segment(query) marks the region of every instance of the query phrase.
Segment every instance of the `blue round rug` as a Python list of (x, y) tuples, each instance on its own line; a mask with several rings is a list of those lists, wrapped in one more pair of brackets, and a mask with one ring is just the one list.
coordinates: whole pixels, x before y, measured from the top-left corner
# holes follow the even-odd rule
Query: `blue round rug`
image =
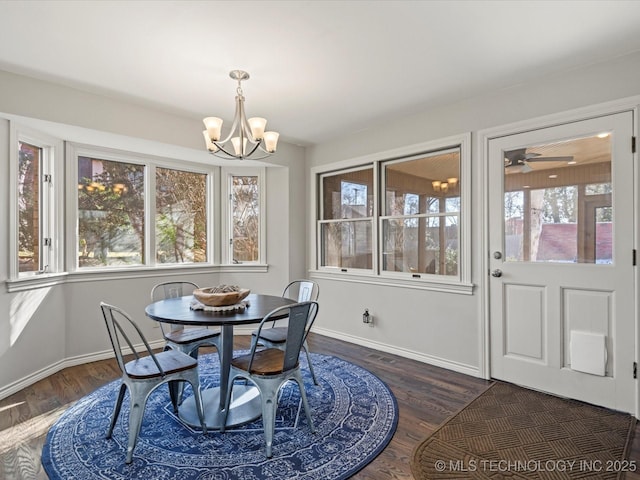
[[(374, 459), (390, 441), (396, 429), (398, 413), (395, 397), (383, 382), (365, 369), (333, 356), (311, 354), (319, 385), (314, 385), (302, 354), (301, 359), (303, 377), (316, 431), (312, 434), (307, 425), (296, 382), (289, 382), (282, 388), (278, 411), (272, 458), (267, 460), (264, 451), (265, 446), (261, 419), (225, 432), (209, 431), (206, 436), (186, 425), (173, 414), (166, 385), (153, 392), (148, 399), (140, 434), (131, 465), (125, 465), (128, 425), (128, 393), (111, 439), (105, 438), (121, 380), (109, 383), (79, 401), (65, 412), (50, 429), (42, 453), (42, 465), (51, 480), (92, 479), (214, 480), (297, 479), (338, 480), (348, 478)], [(217, 354), (206, 354), (199, 358), (201, 384), (203, 388), (218, 384), (219, 366)], [(185, 387), (185, 396), (190, 394), (190, 387)]]

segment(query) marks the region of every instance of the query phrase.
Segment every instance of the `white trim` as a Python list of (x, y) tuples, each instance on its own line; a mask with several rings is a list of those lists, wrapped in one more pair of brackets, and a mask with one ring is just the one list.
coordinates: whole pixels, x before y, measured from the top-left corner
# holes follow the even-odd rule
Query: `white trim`
[[(488, 219), (489, 221), (488, 167), (489, 157), (488, 153), (489, 141), (496, 138), (517, 134), (527, 131), (551, 127), (568, 123), (576, 122), (596, 117), (609, 115), (631, 110), (634, 114), (634, 134), (638, 137), (638, 107), (640, 103), (640, 96), (634, 96), (605, 103), (589, 106), (480, 130), (477, 133), (476, 156), (482, 168), (480, 189), (481, 193), (482, 215), (481, 221), (477, 222), (481, 231), (479, 236), (481, 243), (479, 251), (481, 255), (479, 272), (478, 285), (483, 294), (480, 298), (480, 303), (478, 321), (479, 345), (479, 370), (480, 376), (487, 379), (491, 377), (490, 352), (490, 327), (489, 292), (487, 279), (489, 264), (488, 256), (489, 234)], [(635, 169), (634, 188), (634, 232), (636, 232), (634, 240), (634, 248), (638, 250), (638, 243), (640, 223), (637, 218), (639, 210), (638, 190), (640, 183), (638, 169)], [(637, 287), (635, 294), (636, 324), (635, 359), (639, 362), (640, 334), (640, 325), (637, 316), (639, 309), (640, 301)], [(636, 393), (636, 416), (640, 415), (640, 383)], [(640, 274), (636, 267), (636, 286), (640, 284)], [(638, 152), (634, 156), (634, 163), (638, 165)]]
[[(29, 375), (0, 388), (0, 399), (3, 399), (23, 389), (64, 369), (75, 366), (88, 363), (107, 359), (115, 357), (113, 350), (109, 349), (98, 352), (71, 357), (60, 360)], [(149, 343), (151, 349), (158, 349), (164, 347), (165, 340), (157, 340)], [(122, 350), (126, 353), (131, 353), (129, 348)]]
[(369, 284), (373, 285), (434, 291), (446, 293), (472, 295), (474, 292), (474, 284), (455, 281), (446, 282), (446, 278), (438, 279), (438, 281), (430, 281), (431, 279), (426, 279), (414, 280), (406, 278), (392, 278), (388, 276), (380, 276), (372, 274), (367, 274), (359, 273), (355, 270), (328, 272), (324, 270), (309, 270), (309, 277), (312, 279), (320, 279), (353, 283)]
[(326, 336), (387, 353), (414, 360), (427, 364), (475, 377), (480, 377), (479, 371), (476, 367), (466, 364), (458, 362), (454, 362), (443, 358), (393, 346), (385, 343), (371, 341), (364, 338), (346, 334), (341, 332), (313, 326), (313, 332)]
[(104, 281), (127, 279), (164, 277), (168, 275), (197, 275), (205, 273), (268, 273), (269, 265), (261, 264), (216, 265), (205, 264), (183, 264), (176, 265), (149, 267), (139, 266), (127, 268), (105, 268), (101, 270), (94, 270), (46, 275), (40, 275), (18, 280), (6, 280), (6, 285), (8, 293), (23, 291), (69, 283)]

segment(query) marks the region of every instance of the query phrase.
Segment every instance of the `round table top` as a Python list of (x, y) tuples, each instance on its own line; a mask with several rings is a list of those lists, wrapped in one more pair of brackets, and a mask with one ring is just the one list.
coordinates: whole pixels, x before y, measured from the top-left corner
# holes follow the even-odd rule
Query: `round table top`
[[(250, 304), (241, 312), (216, 312), (190, 309), (190, 305), (193, 299), (192, 295), (162, 300), (148, 305), (145, 309), (146, 315), (152, 319), (161, 322), (186, 325), (213, 326), (253, 324), (258, 323), (270, 312), (276, 308), (296, 303), (296, 301), (278, 296), (255, 294), (251, 294), (246, 299)], [(274, 319), (283, 318), (288, 315), (284, 312), (282, 315), (271, 317)]]

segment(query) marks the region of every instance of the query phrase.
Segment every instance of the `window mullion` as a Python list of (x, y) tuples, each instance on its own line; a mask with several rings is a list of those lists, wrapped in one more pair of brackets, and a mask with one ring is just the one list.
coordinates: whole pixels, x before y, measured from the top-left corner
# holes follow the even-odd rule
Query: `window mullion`
[(156, 166), (150, 163), (145, 169), (145, 206), (146, 204), (144, 219), (145, 217), (145, 238), (144, 255), (145, 259), (144, 264), (152, 267), (156, 266), (157, 260), (156, 224), (157, 220), (156, 191), (157, 191), (156, 178)]

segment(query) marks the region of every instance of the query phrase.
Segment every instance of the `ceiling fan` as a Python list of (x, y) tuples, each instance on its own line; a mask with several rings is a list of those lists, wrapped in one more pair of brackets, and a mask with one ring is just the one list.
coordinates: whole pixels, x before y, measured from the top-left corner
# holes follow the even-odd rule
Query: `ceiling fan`
[(527, 153), (525, 147), (524, 148), (506, 151), (504, 155), (504, 161), (505, 169), (512, 167), (521, 167), (521, 173), (527, 173), (533, 170), (529, 164), (533, 162), (568, 162), (573, 160), (573, 156), (562, 156), (546, 157), (538, 153)]

